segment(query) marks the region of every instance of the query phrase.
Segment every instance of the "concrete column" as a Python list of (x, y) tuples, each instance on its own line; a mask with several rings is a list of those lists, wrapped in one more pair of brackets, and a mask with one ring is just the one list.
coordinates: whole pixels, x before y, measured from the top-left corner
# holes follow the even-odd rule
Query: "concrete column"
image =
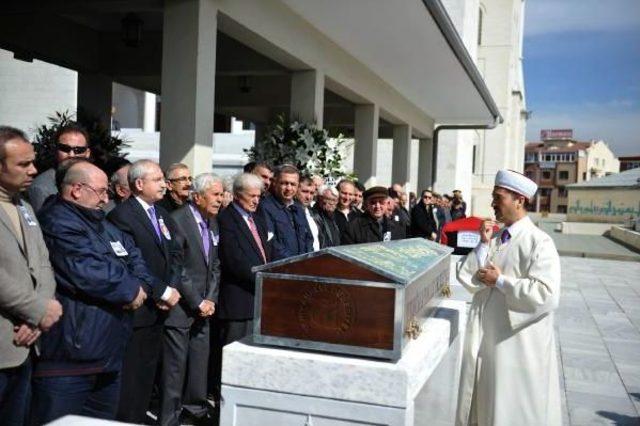
[(419, 197), (421, 191), (425, 189), (430, 189), (433, 183), (432, 180), (433, 154), (433, 141), (430, 139), (419, 139), (419, 149), (418, 180), (417, 193)]
[(182, 162), (189, 166), (193, 175), (211, 171), (212, 164), (216, 51), (217, 13), (216, 0), (166, 0), (164, 4), (162, 77), (161, 88), (162, 103), (160, 149), (160, 161), (163, 168), (174, 162)]
[(143, 124), (143, 132), (156, 132), (156, 95), (148, 92), (144, 92), (144, 101)]
[(268, 128), (267, 124), (261, 123), (254, 123), (255, 127), (254, 140), (254, 146), (259, 147), (261, 146), (266, 135)]
[(323, 125), (324, 93), (324, 74), (316, 70), (304, 71), (294, 72), (292, 76), (291, 86), (290, 119), (310, 123), (316, 123), (320, 129)]
[(395, 125), (393, 129), (393, 141), (392, 174), (392, 184), (398, 183), (407, 188), (411, 178), (411, 137), (412, 129), (410, 125), (404, 124), (400, 125)]
[(379, 130), (379, 109), (377, 105), (356, 105), (355, 110), (355, 123), (354, 136), (355, 140), (354, 159), (354, 171), (358, 177), (359, 181), (368, 187), (376, 184), (377, 172), (378, 128)]
[(112, 80), (105, 76), (97, 74), (78, 73), (77, 107), (90, 117), (98, 119), (107, 129), (111, 129), (112, 93)]

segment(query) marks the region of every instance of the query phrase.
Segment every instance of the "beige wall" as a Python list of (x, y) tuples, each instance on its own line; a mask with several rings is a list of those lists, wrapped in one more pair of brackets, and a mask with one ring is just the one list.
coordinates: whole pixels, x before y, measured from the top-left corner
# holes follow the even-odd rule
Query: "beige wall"
[(588, 169), (587, 176), (587, 180), (604, 176), (609, 173), (618, 173), (620, 170), (620, 164), (619, 162), (606, 143), (602, 141), (598, 141), (589, 148), (587, 150), (587, 165)]
[(621, 223), (627, 221), (631, 216), (640, 217), (640, 191), (636, 188), (603, 188), (601, 189), (589, 188), (583, 189), (569, 189), (568, 221), (603, 222), (614, 223)]

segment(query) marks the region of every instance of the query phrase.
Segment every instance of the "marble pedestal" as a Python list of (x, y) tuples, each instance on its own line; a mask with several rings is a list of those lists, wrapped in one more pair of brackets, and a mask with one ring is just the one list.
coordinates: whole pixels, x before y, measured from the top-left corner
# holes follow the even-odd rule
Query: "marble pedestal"
[[(234, 343), (224, 347), (222, 377), (222, 400), (220, 424), (224, 426), (263, 426), (267, 425), (288, 426), (388, 425), (401, 426), (429, 424), (429, 411), (437, 410), (442, 418), (444, 410), (450, 411), (451, 402), (455, 405), (461, 336), (466, 319), (465, 302), (446, 300), (441, 303), (435, 315), (423, 322), (421, 335), (415, 340), (410, 341), (402, 358), (396, 362), (389, 362), (305, 351), (255, 346), (248, 340)], [(430, 378), (437, 376), (437, 385), (429, 385)], [(416, 403), (419, 413), (416, 417)]]

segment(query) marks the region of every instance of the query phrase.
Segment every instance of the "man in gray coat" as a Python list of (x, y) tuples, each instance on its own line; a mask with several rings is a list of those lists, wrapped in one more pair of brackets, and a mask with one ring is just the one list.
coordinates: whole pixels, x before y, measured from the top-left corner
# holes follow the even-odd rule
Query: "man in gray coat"
[(180, 303), (171, 310), (165, 323), (162, 371), (162, 394), (159, 420), (161, 425), (179, 425), (181, 409), (184, 408), (184, 417), (190, 417), (189, 421), (200, 421), (206, 419), (208, 412), (206, 399), (210, 345), (210, 317), (214, 314), (218, 298), (220, 267), (218, 256), (219, 234), (216, 217), (222, 204), (224, 189), (222, 179), (212, 174), (205, 173), (197, 176), (194, 182), (190, 200), (186, 205), (174, 211), (171, 216), (176, 225), (175, 239), (181, 250), (183, 267), (181, 280), (178, 289), (182, 297)]
[(55, 290), (55, 283), (47, 249), (38, 222), (30, 205), (20, 198), (20, 193), (28, 188), (36, 174), (34, 150), (21, 130), (0, 125), (0, 242), (0, 347), (0, 421), (4, 424), (23, 424), (27, 410), (31, 370), (30, 347), (36, 342), (42, 331), (47, 331), (62, 315), (62, 307), (53, 297)]

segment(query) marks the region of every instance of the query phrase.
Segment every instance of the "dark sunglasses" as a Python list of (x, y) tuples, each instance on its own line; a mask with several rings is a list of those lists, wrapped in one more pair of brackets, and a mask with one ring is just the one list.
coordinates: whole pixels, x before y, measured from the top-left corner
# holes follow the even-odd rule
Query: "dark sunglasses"
[(64, 144), (58, 143), (57, 145), (57, 149), (65, 153), (69, 153), (72, 152), (76, 155), (78, 155), (86, 153), (89, 148), (85, 146), (83, 147), (80, 146), (74, 147)]

